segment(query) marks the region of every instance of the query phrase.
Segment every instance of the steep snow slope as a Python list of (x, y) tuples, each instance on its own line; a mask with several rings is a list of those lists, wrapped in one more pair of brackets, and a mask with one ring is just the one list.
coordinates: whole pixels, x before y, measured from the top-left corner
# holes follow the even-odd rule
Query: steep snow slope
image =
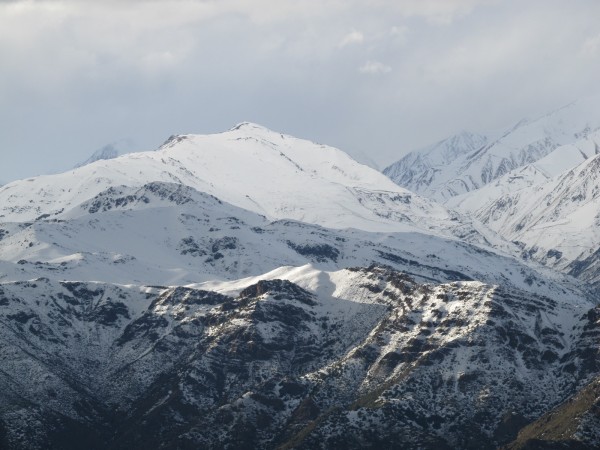
[(172, 137), (159, 151), (131, 154), (115, 159), (99, 161), (63, 174), (35, 178), (12, 183), (0, 189), (0, 222), (28, 222), (47, 214), (54, 215), (86, 201), (108, 188), (122, 185), (139, 187), (151, 181), (172, 182), (182, 184), (210, 194), (236, 206), (265, 215), (270, 219), (292, 219), (334, 228), (354, 228), (370, 231), (424, 231), (441, 236), (464, 236), (483, 245), (490, 244), (510, 250), (493, 233), (431, 201), (400, 188), (380, 173), (353, 160), (340, 150), (283, 135), (252, 124), (244, 123), (225, 133), (203, 136), (188, 135)]
[[(562, 269), (572, 270), (574, 275), (580, 275), (585, 266), (594, 267), (600, 236), (600, 155), (596, 155), (564, 174), (554, 178), (543, 184), (520, 190), (514, 193), (504, 195), (475, 212), (478, 218), (509, 239), (519, 242), (527, 256)], [(578, 260), (581, 264), (569, 265)], [(594, 281), (597, 281), (598, 273), (596, 272)]]
[(445, 206), (467, 213), (473, 213), (506, 194), (512, 193), (525, 188), (545, 183), (552, 178), (565, 173), (583, 162), (587, 159), (600, 153), (599, 141), (600, 143), (600, 130), (589, 134), (586, 138), (571, 144), (564, 145), (559, 147), (543, 158), (535, 162), (513, 170), (505, 175), (486, 185), (476, 190), (452, 197), (445, 202)]
[(443, 157), (444, 147), (435, 147), (411, 153), (384, 170), (387, 175), (397, 183), (413, 191), (442, 202), (450, 198), (479, 188), (515, 169), (543, 158), (559, 146), (569, 144), (587, 136), (600, 128), (600, 112), (598, 98), (590, 97), (573, 103), (533, 121), (522, 121), (496, 138), (489, 138), (488, 142), (473, 150), (473, 142), (459, 143), (459, 148), (453, 150), (453, 154), (460, 156), (449, 160)]
[(384, 169), (383, 173), (399, 185), (406, 187), (412, 191), (425, 193), (430, 186), (439, 177), (443, 175), (439, 172), (441, 167), (451, 166), (463, 156), (481, 148), (488, 142), (488, 137), (464, 131), (456, 135), (432, 145), (416, 151), (411, 152), (395, 163)]
[(150, 448), (157, 442), (168, 448), (364, 448), (365, 444), (375, 448), (465, 448), (510, 442), (516, 435), (516, 425), (534, 419), (572, 394), (598, 372), (596, 318), (591, 304), (566, 295), (560, 301), (477, 282), (420, 283), (402, 273), (379, 267), (325, 272), (308, 267), (283, 269), (251, 280), (222, 283), (213, 290), (184, 287), (121, 286), (102, 283), (55, 282), (48, 279), (0, 284), (0, 353), (3, 363), (0, 373), (0, 445), (10, 448)]

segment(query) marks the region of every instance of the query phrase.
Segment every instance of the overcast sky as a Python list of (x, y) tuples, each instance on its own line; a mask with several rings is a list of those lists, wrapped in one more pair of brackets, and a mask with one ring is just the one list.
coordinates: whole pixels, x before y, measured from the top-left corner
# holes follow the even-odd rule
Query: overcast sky
[(117, 140), (129, 139), (136, 150), (155, 150), (170, 134), (221, 132), (242, 121), (257, 122), (272, 129), (341, 148), (352, 154), (364, 153), (382, 166), (395, 160), (411, 149), (431, 143), (461, 130), (488, 131), (506, 127), (526, 116), (531, 118), (595, 91), (600, 74), (600, 0), (292, 0), (18, 1), (0, 1), (0, 180), (5, 181), (68, 169), (100, 147)]

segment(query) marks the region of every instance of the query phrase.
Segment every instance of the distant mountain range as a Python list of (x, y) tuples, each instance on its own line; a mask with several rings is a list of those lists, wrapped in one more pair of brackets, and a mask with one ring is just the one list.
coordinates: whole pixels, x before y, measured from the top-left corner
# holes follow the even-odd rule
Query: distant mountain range
[[(491, 143), (474, 150), (470, 141), (458, 137), (423, 150), (411, 153), (385, 170), (400, 186), (405, 186), (441, 202), (451, 209), (480, 221), (505, 239), (521, 247), (523, 259), (532, 259), (597, 285), (600, 280), (597, 261), (599, 236), (597, 231), (600, 214), (600, 205), (597, 198), (599, 188), (597, 170), (600, 147), (600, 102), (596, 96), (576, 102), (533, 121), (524, 122)], [(417, 165), (406, 168), (409, 161), (436, 161), (424, 167)], [(415, 184), (412, 180), (425, 180), (429, 173), (436, 173), (427, 184)], [(440, 160), (450, 152), (451, 156), (445, 166)], [(452, 190), (448, 187), (460, 185), (465, 188)]]
[[(600, 111), (597, 106), (599, 99), (594, 96), (573, 103), (534, 120), (522, 120), (512, 127), (502, 132), (484, 136), (466, 132), (440, 142), (424, 149), (411, 152), (395, 163), (384, 169), (384, 173), (398, 184), (424, 196), (443, 202), (452, 197), (478, 189), (516, 169), (535, 162), (545, 157), (561, 146), (575, 143), (585, 139), (600, 128)], [(550, 174), (557, 170), (551, 167)], [(590, 149), (585, 154), (589, 156)]]

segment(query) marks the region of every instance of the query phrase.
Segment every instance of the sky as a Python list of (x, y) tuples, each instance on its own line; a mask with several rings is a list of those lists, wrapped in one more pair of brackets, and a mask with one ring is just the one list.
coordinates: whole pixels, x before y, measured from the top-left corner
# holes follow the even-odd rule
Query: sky
[(370, 160), (382, 168), (408, 152), (464, 130), (483, 132), (503, 130), (523, 118), (533, 118), (596, 91), (600, 72), (600, 2), (596, 0), (161, 0), (64, 0), (0, 0), (0, 182), (63, 171), (88, 158), (95, 150), (114, 142), (126, 142), (134, 150), (154, 150), (172, 134), (223, 132), (241, 121), (255, 122), (275, 130), (339, 148), (363, 160)]

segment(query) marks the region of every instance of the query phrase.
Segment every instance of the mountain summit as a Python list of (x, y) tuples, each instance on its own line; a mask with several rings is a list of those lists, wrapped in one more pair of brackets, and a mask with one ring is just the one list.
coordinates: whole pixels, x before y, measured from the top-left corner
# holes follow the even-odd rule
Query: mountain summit
[(133, 146), (132, 141), (127, 139), (123, 139), (106, 145), (99, 149), (94, 152), (89, 158), (82, 162), (74, 166), (74, 168), (78, 168), (101, 160), (107, 160), (116, 158), (127, 153), (131, 152)]

